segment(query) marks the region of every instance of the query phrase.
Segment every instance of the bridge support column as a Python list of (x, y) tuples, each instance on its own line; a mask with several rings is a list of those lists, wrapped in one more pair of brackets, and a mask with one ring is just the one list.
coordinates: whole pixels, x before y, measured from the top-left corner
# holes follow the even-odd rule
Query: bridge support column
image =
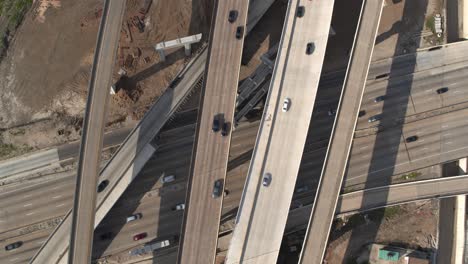
[(164, 50), (160, 49), (162, 50), (158, 50), (159, 56), (160, 56), (160, 60), (164, 62), (166, 59), (165, 53)]
[(186, 44), (184, 45), (185, 47), (185, 54), (186, 56), (190, 56), (191, 54), (191, 44)]

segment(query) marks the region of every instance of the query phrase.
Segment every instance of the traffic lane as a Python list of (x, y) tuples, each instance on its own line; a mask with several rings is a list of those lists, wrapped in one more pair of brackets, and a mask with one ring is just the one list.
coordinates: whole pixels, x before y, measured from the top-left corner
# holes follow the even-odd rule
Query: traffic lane
[[(363, 99), (361, 110), (365, 110), (367, 118), (363, 118), (359, 120), (357, 129), (362, 129), (374, 126), (380, 122), (369, 123), (366, 119), (382, 113), (383, 102), (373, 102), (378, 97), (384, 95), (387, 102), (390, 101), (392, 106), (392, 114), (383, 114), (383, 118), (387, 118), (395, 115), (393, 112), (405, 110), (405, 115), (407, 116), (423, 112), (437, 109), (448, 105), (448, 103), (454, 104), (466, 101), (466, 97), (462, 95), (468, 95), (462, 84), (461, 80), (465, 79), (468, 72), (468, 68), (463, 68), (451, 69), (447, 66), (442, 68), (407, 76), (403, 76), (400, 78), (392, 77), (392, 85), (388, 86), (388, 81), (384, 81), (376, 83), (381, 89), (376, 89), (372, 92), (366, 92)], [(436, 90), (447, 86), (450, 90), (445, 94), (439, 95)], [(451, 97), (450, 101), (444, 98), (453, 94), (457, 94), (456, 98)], [(373, 86), (366, 86), (366, 91)]]
[[(50, 234), (52, 233), (53, 229), (47, 229), (24, 236), (13, 238), (3, 241), (1, 245), (3, 249), (0, 252), (0, 258), (2, 261), (2, 263), (9, 263), (13, 264), (28, 263), (32, 257), (42, 245)], [(20, 248), (9, 251), (5, 251), (4, 248), (7, 245), (18, 241), (22, 241), (24, 243)]]
[[(351, 182), (361, 178), (360, 182), (370, 177), (378, 177), (384, 174), (388, 174), (392, 175), (414, 170), (422, 167), (447, 161), (454, 159), (459, 155), (465, 155), (466, 149), (464, 144), (465, 140), (455, 135), (462, 135), (467, 128), (466, 126), (453, 126), (461, 122), (465, 122), (463, 116), (466, 116), (468, 109), (438, 116), (436, 122), (431, 118), (407, 124), (403, 129), (406, 135), (412, 135), (417, 134), (417, 130), (422, 136), (415, 142), (410, 142), (417, 144), (418, 148), (413, 148), (409, 155), (407, 151), (404, 138), (399, 138), (398, 143), (393, 146), (395, 147), (371, 148), (376, 136), (360, 138), (355, 139), (349, 163), (350, 163), (347, 175), (347, 180)], [(447, 144), (441, 141), (441, 136), (447, 128), (452, 128), (451, 133), (455, 134), (451, 139), (461, 141), (445, 141), (453, 143)], [(380, 133), (386, 133), (386, 142), (397, 142), (397, 138), (391, 134), (393, 130), (389, 129)], [(356, 152), (356, 146), (369, 146), (369, 152), (366, 156)], [(397, 161), (389, 163), (386, 158), (390, 155), (397, 156)], [(426, 139), (422, 131), (426, 130), (429, 135)], [(374, 169), (369, 171), (371, 163)], [(414, 157), (410, 161), (408, 155)]]
[[(193, 164), (192, 179), (189, 184), (189, 200), (185, 218), (184, 233), (179, 254), (179, 263), (208, 263), (214, 261), (214, 257), (222, 202), (222, 197), (214, 200), (211, 194), (214, 182), (219, 179), (225, 179), (231, 133), (224, 138), (212, 132), (211, 127), (214, 115), (224, 114), (223, 120), (229, 121), (232, 127), (234, 114), (236, 94), (238, 83), (244, 31), (240, 39), (236, 39), (236, 26), (245, 27), (247, 14), (248, 0), (238, 1), (231, 1), (221, 1), (217, 3), (215, 20), (210, 41), (210, 51), (208, 63), (201, 111)], [(231, 10), (238, 10), (238, 16), (236, 22), (230, 23), (227, 19)]]
[[(254, 210), (250, 219), (250, 228), (245, 239), (241, 261), (255, 257), (255, 261), (272, 262), (276, 260), (287, 216), (284, 212), (289, 210), (304, 145), (309, 127), (317, 91), (325, 48), (328, 37), (322, 36), (323, 31), (314, 31), (308, 26), (311, 20), (318, 18), (313, 15), (323, 16), (322, 28), (327, 30), (327, 15), (331, 12), (333, 5), (329, 2), (325, 3), (319, 2), (304, 2), (305, 9), (310, 11), (309, 15), (295, 19), (295, 27), (290, 44), (287, 60), (287, 74), (284, 74), (276, 106), (276, 112), (273, 118), (272, 130), (266, 155), (264, 159), (264, 165), (260, 175), (251, 175), (260, 181), (264, 173), (271, 173), (272, 180), (268, 187), (261, 186), (257, 188)], [(281, 112), (284, 98), (289, 98), (291, 103), (288, 112)], [(315, 50), (313, 54), (307, 55), (305, 50), (308, 42), (314, 42)], [(309, 96), (304, 96), (304, 83), (308, 83), (307, 90)], [(270, 211), (273, 200), (277, 210)], [(263, 243), (259, 241), (267, 240), (271, 243)]]
[[(121, 144), (130, 133), (134, 127), (125, 127), (123, 128), (115, 129), (108, 132), (104, 133), (103, 144), (103, 149), (107, 148)], [(76, 158), (78, 155), (80, 144), (79, 140), (74, 142), (71, 142), (57, 147), (58, 154), (60, 160), (64, 160), (74, 158)]]
[(442, 66), (445, 60), (453, 61), (454, 63), (468, 60), (468, 43), (464, 42), (458, 42), (453, 44), (445, 45), (442, 49), (430, 50), (428, 49), (419, 51), (418, 53), (407, 54), (395, 57), (372, 62), (373, 67), (370, 68), (367, 80), (370, 81), (376, 80), (376, 77), (383, 74), (400, 75), (408, 74), (414, 71), (421, 71), (436, 67)]

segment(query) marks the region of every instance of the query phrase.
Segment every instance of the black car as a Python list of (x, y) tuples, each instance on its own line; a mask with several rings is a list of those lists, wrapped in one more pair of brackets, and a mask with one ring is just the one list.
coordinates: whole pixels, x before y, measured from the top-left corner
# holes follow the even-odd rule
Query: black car
[(183, 77), (178, 76), (172, 81), (171, 82), (169, 86), (169, 88), (173, 88), (179, 83), (182, 78)]
[(313, 53), (315, 49), (315, 46), (313, 42), (311, 42), (307, 44), (306, 49), (306, 54), (309, 55)]
[(100, 235), (100, 237), (101, 240), (108, 240), (112, 239), (113, 235), (113, 233), (111, 232), (107, 232)]
[(231, 10), (229, 13), (228, 21), (231, 23), (235, 22), (237, 19), (238, 15), (238, 11), (236, 10)]
[(448, 90), (448, 88), (446, 87), (442, 87), (444, 88), (441, 88), (436, 91), (438, 95), (439, 94), (442, 94), (447, 92)]
[(384, 96), (386, 95), (381, 95), (383, 96), (379, 96), (374, 99), (374, 102), (379, 102), (384, 101), (386, 97)]
[(413, 142), (418, 140), (418, 136), (414, 135), (414, 136), (407, 137), (406, 140), (407, 143)]
[(219, 116), (214, 116), (213, 121), (213, 123), (212, 128), (213, 132), (218, 132), (220, 129), (220, 121), (218, 117)]
[(216, 180), (214, 184), (212, 195), (213, 198), (216, 198), (221, 196), (223, 187), (223, 183), (221, 179), (220, 180)]
[(8, 251), (15, 249), (16, 249), (22, 246), (23, 242), (22, 241), (18, 241), (13, 243), (12, 243), (6, 246), (5, 245), (5, 250)]
[(238, 39), (242, 39), (244, 32), (244, 28), (243, 26), (239, 26), (238, 28), (237, 26), (236, 33), (236, 38)]
[(225, 122), (222, 127), (221, 134), (223, 136), (227, 136), (229, 132), (229, 123)]
[(359, 110), (358, 117), (362, 117), (362, 116), (366, 115), (366, 111), (365, 110), (361, 110), (360, 112)]
[(305, 12), (305, 7), (303, 6), (298, 6), (297, 11), (296, 13), (297, 17), (303, 17)]
[(98, 186), (97, 191), (100, 192), (101, 192), (106, 188), (109, 183), (109, 181), (107, 180), (105, 180), (101, 182)]

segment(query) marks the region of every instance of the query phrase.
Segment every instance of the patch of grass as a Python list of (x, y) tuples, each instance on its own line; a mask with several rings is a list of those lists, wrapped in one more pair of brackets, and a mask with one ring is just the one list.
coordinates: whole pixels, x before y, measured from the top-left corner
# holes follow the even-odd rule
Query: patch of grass
[(390, 219), (400, 214), (402, 211), (401, 207), (397, 206), (392, 206), (394, 207), (386, 207), (384, 211), (384, 217), (388, 219)]
[(435, 17), (432, 16), (427, 19), (425, 24), (428, 29), (430, 29), (435, 35)]
[(8, 40), (9, 35), (13, 34), (16, 29), (21, 23), (26, 13), (32, 5), (33, 0), (0, 0), (0, 60), (8, 47), (7, 38)]
[(0, 158), (6, 157), (10, 156), (10, 155), (18, 150), (19, 149), (12, 144), (8, 144), (0, 143)]
[(403, 175), (399, 178), (402, 180), (413, 180), (420, 176), (421, 174), (422, 176), (422, 173), (415, 171), (417, 172), (413, 172), (406, 174)]

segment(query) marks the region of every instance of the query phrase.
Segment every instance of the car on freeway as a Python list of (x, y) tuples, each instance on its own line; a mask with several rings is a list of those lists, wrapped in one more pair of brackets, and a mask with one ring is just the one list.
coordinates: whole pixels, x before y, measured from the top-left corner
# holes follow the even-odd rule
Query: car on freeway
[(297, 7), (297, 11), (296, 13), (297, 17), (303, 17), (305, 13), (305, 7), (303, 6), (299, 6)]
[(101, 192), (108, 186), (109, 182), (108, 180), (104, 180), (100, 182), (97, 188), (97, 191), (100, 193)]
[(212, 130), (212, 131), (216, 133), (217, 132), (220, 130), (220, 121), (218, 115), (215, 115), (213, 119)]
[(305, 192), (309, 190), (309, 187), (305, 185), (303, 186), (298, 187), (295, 189), (295, 193), (301, 193)]
[(136, 241), (143, 239), (147, 237), (147, 233), (145, 231), (144, 233), (140, 233), (136, 235), (133, 236), (133, 240)]
[(417, 141), (418, 140), (418, 136), (414, 135), (413, 136), (407, 137), (405, 141), (408, 143)]
[(99, 236), (101, 240), (108, 240), (112, 239), (113, 235), (113, 233), (111, 232), (107, 232), (105, 233), (104, 233)]
[(283, 112), (287, 112), (289, 110), (291, 102), (290, 98), (285, 98), (283, 102), (282, 110)]
[(441, 94), (445, 93), (449, 90), (448, 87), (442, 87), (444, 88), (440, 88), (436, 90), (437, 94)]
[(213, 186), (212, 196), (213, 198), (217, 198), (221, 196), (222, 191), (223, 187), (223, 181), (221, 179), (214, 181), (214, 188)]
[(359, 110), (358, 117), (362, 117), (362, 116), (366, 115), (366, 111), (365, 110), (361, 110), (360, 112)]
[(221, 135), (223, 136), (227, 136), (229, 132), (229, 129), (230, 127), (228, 122), (227, 122), (223, 123), (223, 125), (221, 131)]
[(175, 181), (175, 177), (176, 179), (175, 175), (169, 175), (167, 176), (163, 176), (161, 179), (161, 183), (169, 183)]
[(262, 180), (262, 185), (266, 187), (267, 187), (271, 184), (272, 178), (272, 177), (271, 173), (265, 173)]
[(312, 42), (311, 42), (307, 44), (306, 49), (306, 54), (309, 55), (313, 53), (315, 49), (315, 44)]
[(370, 123), (381, 120), (382, 118), (383, 117), (379, 114), (380, 115), (376, 115), (369, 118), (368, 121)]
[(244, 32), (244, 27), (242, 26), (238, 26), (236, 30), (236, 38), (238, 39), (242, 39)]
[(133, 221), (137, 220), (142, 218), (142, 214), (141, 213), (138, 213), (131, 215), (126, 218), (126, 221), (127, 223)]
[(237, 19), (238, 15), (238, 11), (236, 10), (231, 10), (229, 13), (228, 21), (231, 23), (235, 22)]
[(16, 249), (22, 246), (23, 244), (23, 242), (22, 241), (19, 241), (12, 243), (5, 246), (5, 250), (8, 251)]
[(334, 116), (336, 113), (336, 109), (335, 109), (331, 108), (333, 109), (329, 109), (328, 114), (328, 116)]
[(179, 203), (181, 204), (178, 204), (171, 209), (174, 211), (184, 210), (185, 208), (185, 204), (183, 203)]
[(386, 97), (385, 95), (381, 95), (383, 96), (379, 96), (374, 99), (374, 102), (377, 102), (375, 103), (379, 102), (384, 101)]

